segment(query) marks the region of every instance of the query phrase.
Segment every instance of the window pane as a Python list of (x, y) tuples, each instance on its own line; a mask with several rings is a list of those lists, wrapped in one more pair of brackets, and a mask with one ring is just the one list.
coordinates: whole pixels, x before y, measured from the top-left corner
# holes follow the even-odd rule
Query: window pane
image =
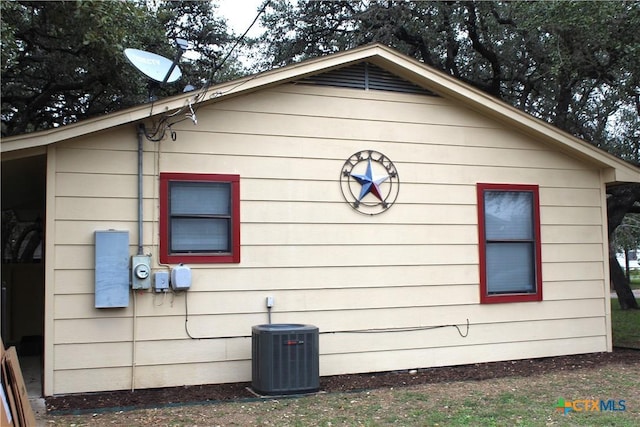
[(486, 247), (486, 257), (487, 291), (490, 294), (509, 293), (535, 293), (534, 252), (534, 245), (531, 243), (488, 243)]
[(183, 218), (173, 218), (171, 221), (171, 252), (230, 252), (230, 236), (229, 232), (230, 222), (228, 219), (192, 218), (187, 219)]
[(520, 239), (529, 240), (533, 240), (533, 217), (532, 212), (533, 196), (531, 192), (521, 191), (488, 191), (484, 192), (485, 224), (486, 240)]
[(231, 210), (230, 205), (230, 183), (204, 182), (170, 182), (170, 205), (171, 215), (191, 214), (192, 215), (230, 215)]

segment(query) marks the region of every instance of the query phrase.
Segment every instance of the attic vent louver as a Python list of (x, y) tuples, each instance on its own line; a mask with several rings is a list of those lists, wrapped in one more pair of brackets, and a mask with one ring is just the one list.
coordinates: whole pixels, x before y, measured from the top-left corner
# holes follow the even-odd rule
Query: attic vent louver
[(379, 67), (370, 63), (363, 62), (354, 65), (348, 66), (298, 80), (297, 83), (363, 89), (364, 90), (378, 90), (409, 93), (425, 94), (434, 96), (435, 94)]

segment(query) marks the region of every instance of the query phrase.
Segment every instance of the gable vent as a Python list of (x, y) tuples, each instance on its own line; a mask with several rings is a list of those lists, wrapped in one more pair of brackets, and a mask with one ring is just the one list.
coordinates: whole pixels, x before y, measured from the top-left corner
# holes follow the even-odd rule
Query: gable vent
[(409, 93), (425, 94), (435, 96), (435, 94), (425, 89), (399, 77), (375, 65), (365, 62), (337, 69), (324, 73), (307, 77), (295, 82), (297, 83), (352, 88), (367, 90), (378, 90)]

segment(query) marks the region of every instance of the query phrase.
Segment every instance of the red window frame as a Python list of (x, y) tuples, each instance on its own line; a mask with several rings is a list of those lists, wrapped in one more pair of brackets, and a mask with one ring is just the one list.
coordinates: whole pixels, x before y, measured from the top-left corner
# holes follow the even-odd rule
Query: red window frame
[[(489, 303), (502, 303), (519, 302), (542, 301), (543, 294), (542, 279), (541, 254), (540, 212), (539, 197), (539, 187), (535, 185), (513, 184), (500, 184), (478, 183), (477, 188), (478, 221), (479, 245), (480, 295), (480, 302), (484, 304)], [(536, 293), (519, 293), (492, 295), (488, 294), (486, 249), (487, 241), (485, 231), (485, 220), (484, 195), (486, 190), (495, 191), (528, 192), (532, 193), (532, 203), (534, 246), (534, 268)]]
[[(239, 186), (240, 180), (239, 175), (219, 174), (164, 173), (160, 173), (160, 247), (159, 254), (160, 262), (164, 264), (193, 263), (240, 263), (240, 190)], [(231, 185), (231, 251), (227, 253), (206, 253), (198, 254), (170, 253), (169, 228), (170, 224), (169, 211), (169, 184), (176, 181), (185, 182), (225, 182)]]

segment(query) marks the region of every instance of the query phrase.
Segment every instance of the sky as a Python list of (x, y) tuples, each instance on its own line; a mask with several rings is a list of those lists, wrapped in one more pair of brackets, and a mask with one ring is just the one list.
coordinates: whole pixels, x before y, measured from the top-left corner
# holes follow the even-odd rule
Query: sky
[[(256, 16), (263, 0), (218, 0), (220, 14), (224, 16), (227, 20), (227, 24), (231, 27), (236, 34), (241, 35), (249, 27)], [(260, 33), (259, 20), (254, 26), (248, 36), (255, 36)]]

